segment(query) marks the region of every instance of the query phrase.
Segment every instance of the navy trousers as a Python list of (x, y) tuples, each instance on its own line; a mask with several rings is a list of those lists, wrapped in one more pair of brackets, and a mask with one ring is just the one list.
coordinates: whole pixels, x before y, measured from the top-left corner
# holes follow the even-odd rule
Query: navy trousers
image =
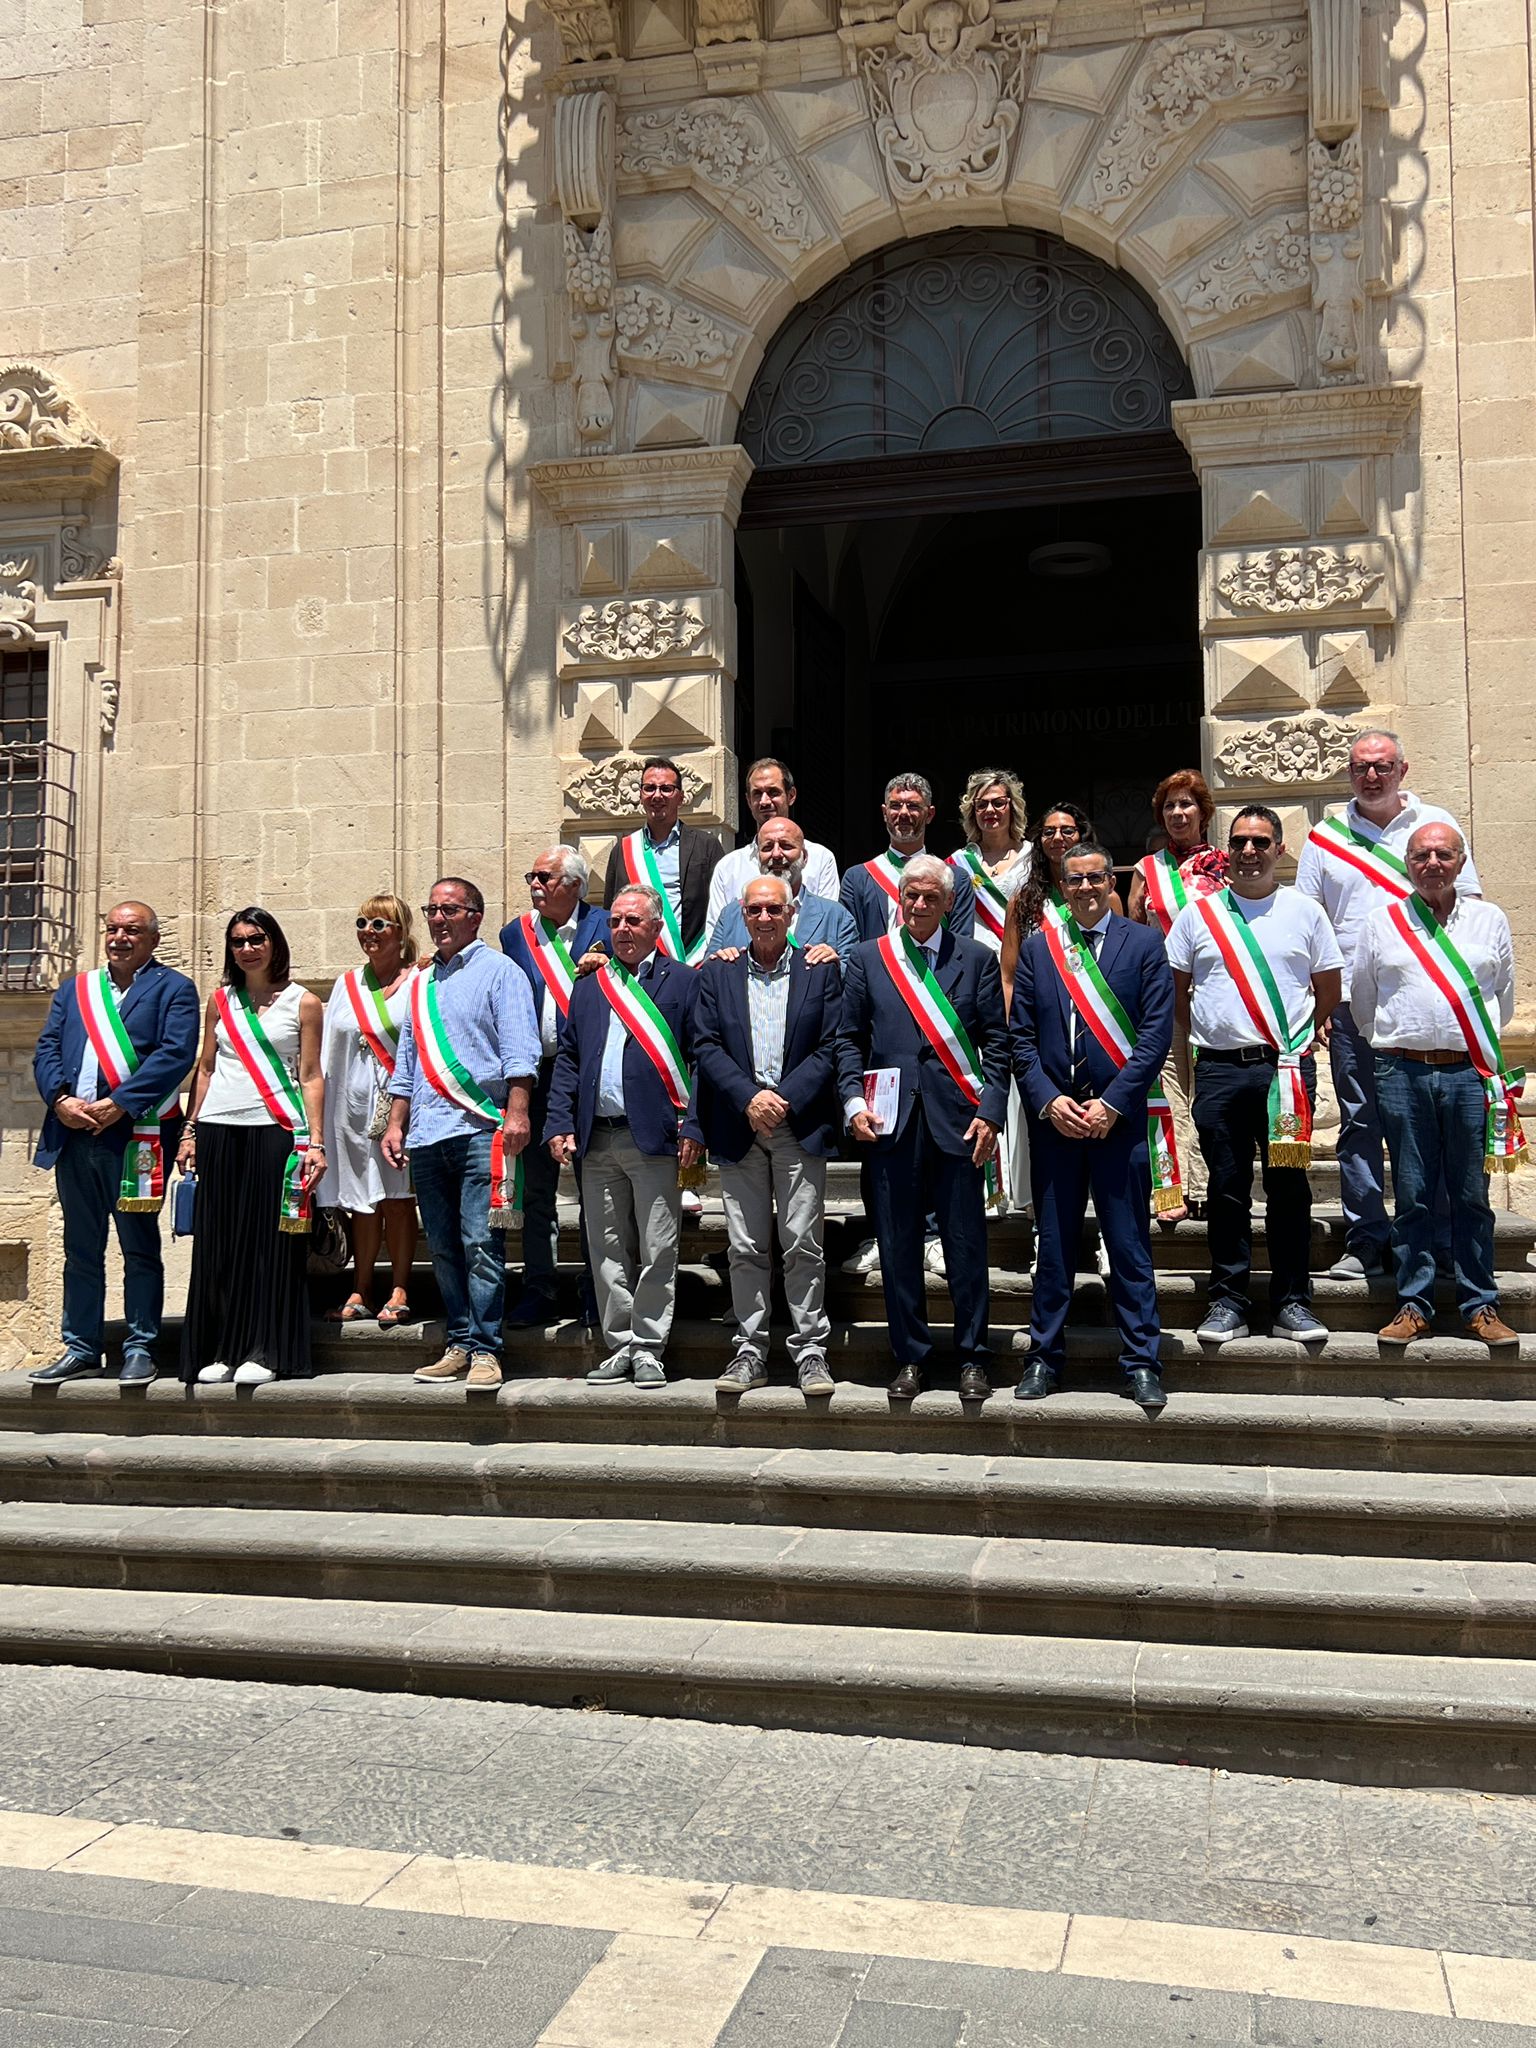
[(884, 1297), (893, 1353), (899, 1365), (923, 1366), (934, 1350), (927, 1314), (923, 1258), (926, 1214), (936, 1211), (954, 1312), (955, 1349), (960, 1365), (985, 1365), (988, 1349), (989, 1286), (983, 1177), (967, 1154), (956, 1156), (940, 1149), (929, 1130), (919, 1096), (898, 1139), (869, 1158), (870, 1199), (880, 1253)]
[(1030, 1171), (1036, 1222), (1037, 1252), (1032, 1301), (1029, 1364), (1041, 1363), (1060, 1375), (1065, 1356), (1065, 1330), (1073, 1292), (1076, 1255), (1090, 1193), (1109, 1257), (1109, 1288), (1120, 1337), (1120, 1364), (1127, 1375), (1138, 1369), (1159, 1370), (1160, 1325), (1150, 1241), (1150, 1176), (1145, 1117), (1121, 1117), (1104, 1140), (1074, 1140), (1062, 1137), (1045, 1119), (1031, 1122)]

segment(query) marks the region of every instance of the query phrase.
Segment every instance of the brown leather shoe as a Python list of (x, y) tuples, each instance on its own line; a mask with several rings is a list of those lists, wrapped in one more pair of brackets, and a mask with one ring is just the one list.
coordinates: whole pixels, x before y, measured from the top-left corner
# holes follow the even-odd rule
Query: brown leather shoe
[(890, 1385), (888, 1392), (891, 1399), (902, 1401), (913, 1400), (923, 1389), (922, 1374), (917, 1367), (909, 1364), (902, 1367)]
[(1518, 1333), (1503, 1322), (1492, 1307), (1484, 1306), (1473, 1313), (1463, 1325), (1464, 1334), (1482, 1342), (1491, 1348), (1509, 1348), (1518, 1346)]
[(1389, 1323), (1377, 1333), (1379, 1343), (1395, 1346), (1403, 1346), (1429, 1334), (1431, 1325), (1413, 1304), (1403, 1304)]
[(470, 1364), (469, 1352), (461, 1347), (450, 1347), (439, 1359), (430, 1364), (417, 1369), (413, 1376), (417, 1381), (436, 1382), (451, 1381), (465, 1374)]
[(499, 1387), (503, 1382), (502, 1368), (494, 1357), (487, 1353), (476, 1354), (470, 1366), (466, 1384), (472, 1388)]

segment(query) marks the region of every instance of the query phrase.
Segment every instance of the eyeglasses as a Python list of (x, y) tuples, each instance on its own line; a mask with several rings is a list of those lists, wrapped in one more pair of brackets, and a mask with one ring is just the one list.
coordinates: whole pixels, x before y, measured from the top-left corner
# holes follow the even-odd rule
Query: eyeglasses
[(1081, 837), (1079, 829), (1073, 825), (1066, 826), (1047, 826), (1042, 829), (1039, 836), (1043, 840), (1065, 839), (1075, 841)]
[(547, 887), (562, 882), (564, 878), (563, 871), (534, 870), (526, 873), (524, 877), (525, 884), (529, 886), (540, 885)]
[(233, 950), (258, 950), (268, 945), (270, 941), (266, 935), (236, 935), (231, 938), (230, 944)]
[(1101, 871), (1093, 873), (1079, 873), (1064, 875), (1062, 885), (1065, 889), (1082, 888), (1094, 888), (1108, 885), (1112, 878), (1108, 872)]
[(978, 796), (974, 802), (974, 809), (979, 810), (1001, 809), (1005, 810), (1011, 808), (1011, 799), (1006, 796)]
[(357, 932), (379, 933), (389, 930), (399, 928), (397, 922), (381, 917), (366, 917), (359, 916), (355, 921)]
[(1250, 847), (1257, 850), (1269, 850), (1275, 843), (1270, 835), (1243, 835), (1235, 832), (1229, 835), (1229, 847), (1234, 850)]
[(421, 906), (422, 914), (429, 919), (435, 916), (452, 919), (476, 913), (471, 905), (456, 903), (454, 904), (428, 904)]
[(649, 913), (614, 913), (610, 912), (610, 925), (628, 928), (645, 926), (653, 921)]
[(1399, 764), (1395, 761), (1387, 764), (1371, 763), (1357, 764), (1351, 763), (1348, 772), (1352, 778), (1363, 779), (1369, 776), (1375, 776), (1383, 779), (1398, 771)]

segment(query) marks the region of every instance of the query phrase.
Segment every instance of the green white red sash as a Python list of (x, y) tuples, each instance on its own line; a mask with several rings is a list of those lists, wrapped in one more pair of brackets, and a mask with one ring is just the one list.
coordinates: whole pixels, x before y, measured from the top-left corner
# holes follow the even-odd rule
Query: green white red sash
[(865, 870), (899, 913), (901, 873), (905, 866), (907, 857), (888, 852), (862, 864)]
[[(1085, 941), (1075, 918), (1068, 912), (1066, 923), (1047, 921), (1043, 927), (1048, 950), (1072, 1004), (1117, 1070), (1124, 1068), (1138, 1041), (1135, 1029)], [(1147, 1103), (1148, 1146), (1151, 1169), (1154, 1211), (1160, 1213), (1184, 1206), (1184, 1200), (1171, 1107), (1160, 1087), (1149, 1089)]]
[(344, 985), (360, 1034), (373, 1056), (387, 1075), (393, 1075), (400, 1029), (390, 1016), (387, 998), (371, 965), (349, 970), (344, 977)]
[(1148, 902), (1166, 938), (1174, 920), (1190, 899), (1188, 890), (1180, 873), (1178, 861), (1167, 850), (1146, 856), (1140, 863)]
[(707, 935), (701, 932), (691, 947), (685, 946), (678, 918), (663, 883), (657, 858), (644, 828), (623, 837), (620, 845), (626, 874), (631, 884), (650, 887), (658, 894), (662, 907), (662, 930), (658, 940), (659, 949), (683, 964), (694, 966), (703, 958), (707, 948)]
[(410, 992), (410, 1009), (418, 1062), (429, 1085), (443, 1098), (465, 1112), (494, 1126), (491, 1163), (490, 1226), (499, 1230), (520, 1226), (523, 1206), (523, 1161), (516, 1154), (509, 1169), (505, 1153), (505, 1135), (498, 1106), (473, 1078), (453, 1048), (444, 1025), (433, 971), (429, 965), (413, 976)]
[[(119, 996), (108, 969), (81, 972), (76, 978), (76, 993), (81, 1017), (108, 1095), (124, 1084), (142, 1063), (119, 1014)], [(163, 1201), (165, 1184), (162, 1123), (180, 1111), (179, 1087), (158, 1108), (135, 1119), (125, 1155), (116, 1206), (119, 1211), (157, 1213)]]
[[(935, 977), (926, 952), (904, 925), (897, 933), (884, 935), (877, 943), (879, 954), (894, 986), (923, 1035), (971, 1108), (978, 1109), (985, 1082), (984, 1070), (966, 1028)], [(1001, 1185), (994, 1158), (984, 1170), (988, 1202), (997, 1205), (1001, 1199)]]
[(310, 1139), (301, 1090), (276, 1050), (245, 990), (221, 986), (214, 992), (216, 1010), (232, 1046), (272, 1120), (292, 1133), (293, 1147), (284, 1170), (278, 1225), (280, 1232), (302, 1235), (311, 1228), (311, 1195), (303, 1180)]
[(530, 912), (523, 915), (520, 921), (524, 940), (535, 966), (551, 995), (561, 1019), (567, 1015), (576, 977), (575, 963), (554, 921)]
[(692, 1079), (672, 1029), (648, 993), (623, 964), (612, 960), (597, 970), (597, 980), (604, 996), (626, 1030), (651, 1061), (674, 1108), (681, 1114), (687, 1110)]
[(1425, 901), (1416, 893), (1388, 910), (1389, 919), (1449, 1007), (1464, 1038), (1473, 1066), (1483, 1080), (1487, 1108), (1484, 1170), (1513, 1172), (1527, 1159), (1528, 1151), (1517, 1103), (1525, 1081), (1524, 1070), (1506, 1068), (1498, 1033), (1471, 968)]
[(1308, 835), (1308, 842), (1353, 871), (1362, 874), (1375, 886), (1400, 902), (1414, 893), (1406, 865), (1402, 858), (1379, 841), (1368, 837), (1341, 817), (1322, 820)]
[(1290, 1029), (1285, 1006), (1268, 962), (1245, 917), (1235, 907), (1230, 889), (1196, 899), (1197, 911), (1206, 924), (1259, 1037), (1278, 1053), (1277, 1069), (1269, 1091), (1267, 1157), (1269, 1165), (1307, 1167), (1311, 1162), (1312, 1108), (1300, 1066), (1302, 1051), (1312, 1040), (1314, 1012), (1310, 1010), (1294, 1034)]
[(976, 847), (968, 844), (953, 857), (964, 869), (973, 891), (976, 925), (1000, 946), (1003, 938), (1008, 904), (1008, 895), (987, 869)]

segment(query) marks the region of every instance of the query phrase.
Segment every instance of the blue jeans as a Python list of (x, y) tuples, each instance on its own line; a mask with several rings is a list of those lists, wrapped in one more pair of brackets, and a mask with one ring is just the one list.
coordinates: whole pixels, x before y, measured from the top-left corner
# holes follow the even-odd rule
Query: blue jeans
[(443, 1305), (449, 1346), (501, 1358), (506, 1259), (501, 1234), (490, 1225), (490, 1169), (492, 1133), (488, 1131), (445, 1139), (410, 1152), (410, 1163), (423, 1224), (430, 1243), (433, 1266)]
[(63, 1214), (65, 1258), (61, 1334), (68, 1355), (101, 1362), (105, 1313), (105, 1251), (110, 1220), (115, 1225), (124, 1263), (125, 1353), (152, 1350), (159, 1335), (163, 1306), (164, 1282), (159, 1215), (140, 1212), (118, 1213), (115, 1208), (123, 1168), (124, 1148), (70, 1130), (55, 1165), (55, 1182)]
[(1392, 1230), (1384, 1202), (1383, 1133), (1377, 1100), (1374, 1055), (1368, 1043), (1362, 1038), (1346, 1001), (1335, 1009), (1331, 1022), (1329, 1048), (1332, 1077), (1341, 1118), (1336, 1145), (1346, 1226), (1346, 1250), (1371, 1262), (1386, 1255)]
[(1436, 1067), (1384, 1053), (1376, 1056), (1374, 1067), (1376, 1093), (1393, 1172), (1396, 1212), (1392, 1233), (1398, 1300), (1433, 1318), (1435, 1276), (1436, 1202), (1442, 1182), (1450, 1203), (1451, 1253), (1458, 1305), (1464, 1318), (1498, 1301), (1494, 1275), (1494, 1220), (1484, 1168), (1486, 1104), (1482, 1081), (1472, 1066)]

